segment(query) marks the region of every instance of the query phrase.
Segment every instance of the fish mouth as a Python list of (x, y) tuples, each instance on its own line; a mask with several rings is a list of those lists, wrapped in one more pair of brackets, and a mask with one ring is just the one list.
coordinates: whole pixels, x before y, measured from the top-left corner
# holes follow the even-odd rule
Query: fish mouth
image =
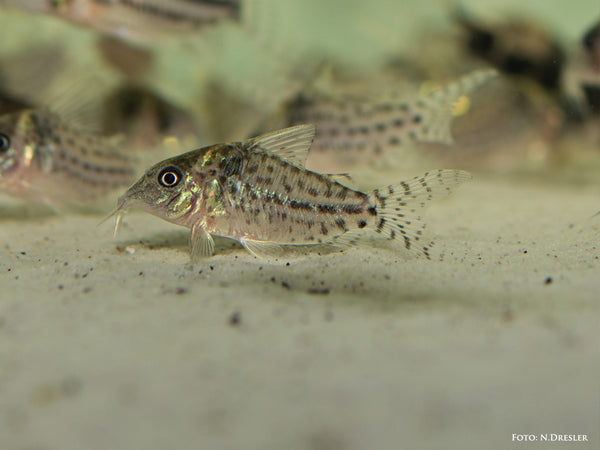
[(113, 233), (113, 238), (116, 238), (122, 223), (122, 219), (125, 214), (131, 206), (129, 199), (125, 195), (119, 198), (117, 207), (108, 215), (99, 222), (98, 227), (113, 217), (115, 217), (115, 225)]
[(122, 219), (125, 214), (131, 207), (140, 202), (139, 196), (143, 191), (140, 180), (132, 186), (122, 195), (118, 199), (117, 207), (106, 217), (99, 223), (99, 225), (105, 222), (114, 216), (115, 218), (115, 226), (113, 236), (115, 239), (122, 223)]

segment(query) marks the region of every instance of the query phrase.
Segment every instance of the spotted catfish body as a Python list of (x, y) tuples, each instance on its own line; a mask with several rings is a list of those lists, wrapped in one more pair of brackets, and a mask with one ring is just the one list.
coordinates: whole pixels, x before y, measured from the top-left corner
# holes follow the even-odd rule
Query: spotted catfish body
[(369, 230), (381, 234), (408, 250), (429, 256), (429, 244), (420, 243), (424, 226), (421, 213), (431, 200), (447, 193), (470, 176), (464, 172), (449, 170), (434, 171), (408, 182), (374, 191), (371, 195), (346, 187), (327, 176), (304, 169), (304, 162), (314, 135), (314, 126), (302, 125), (267, 134), (244, 142), (221, 144), (192, 151), (156, 164), (122, 196), (116, 211), (118, 228), (122, 214), (131, 206), (137, 206), (172, 223), (191, 228), (191, 259), (212, 255), (214, 251), (213, 234), (238, 240), (251, 253), (258, 256), (271, 256), (278, 253), (282, 244), (307, 244), (328, 243), (343, 245), (360, 242), (360, 231)]
[(177, 33), (193, 31), (226, 19), (238, 20), (240, 7), (239, 0), (51, 0), (0, 0), (0, 4), (23, 8), (60, 17), (75, 23), (123, 38), (130, 38), (136, 40), (148, 40), (160, 33)]
[(130, 158), (120, 155), (107, 139), (69, 127), (54, 113), (43, 110), (27, 110), (21, 112), (8, 114), (0, 117), (0, 191), (19, 198), (45, 203), (54, 208), (71, 207), (90, 207), (97, 200), (115, 188), (129, 185), (134, 179), (134, 163)]
[(454, 105), (463, 96), (467, 95), (498, 74), (493, 70), (480, 70), (471, 73), (423, 97), (413, 101), (360, 99), (355, 97), (331, 96), (320, 92), (301, 95), (289, 108), (287, 124), (312, 123), (317, 125), (317, 133), (312, 151), (337, 151), (346, 157), (353, 152), (363, 154), (375, 155), (412, 142), (436, 142), (448, 145), (453, 143), (451, 132)]

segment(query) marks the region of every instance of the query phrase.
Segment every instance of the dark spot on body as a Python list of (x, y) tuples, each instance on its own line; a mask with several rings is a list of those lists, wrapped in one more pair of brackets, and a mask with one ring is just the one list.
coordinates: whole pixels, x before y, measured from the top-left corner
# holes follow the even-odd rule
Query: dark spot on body
[(310, 203), (306, 202), (302, 202), (295, 200), (293, 200), (289, 202), (290, 208), (294, 209), (311, 210), (313, 209)]
[(345, 220), (341, 218), (337, 218), (335, 221), (336, 226), (342, 230), (344, 231), (348, 230), (346, 228), (346, 224)]
[(343, 204), (340, 209), (345, 213), (350, 214), (362, 214), (364, 210), (361, 206), (352, 204)]
[(347, 198), (347, 189), (343, 189), (339, 190), (336, 196), (336, 198), (343, 201), (344, 200)]
[(330, 214), (339, 212), (337, 210), (337, 209), (335, 205), (323, 204), (318, 204), (317, 207), (318, 211), (322, 213), (328, 213)]
[(326, 222), (321, 222), (321, 234), (326, 235), (327, 235), (329, 230), (328, 229), (325, 223)]

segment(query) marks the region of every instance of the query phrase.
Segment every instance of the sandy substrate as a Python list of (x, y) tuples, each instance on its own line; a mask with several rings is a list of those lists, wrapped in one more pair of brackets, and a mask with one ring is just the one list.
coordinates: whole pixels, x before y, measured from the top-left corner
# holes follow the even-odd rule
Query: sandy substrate
[[(223, 239), (217, 256), (198, 265), (188, 264), (186, 231), (144, 214), (127, 215), (127, 226), (114, 242), (109, 223), (98, 227), (98, 217), (60, 217), (26, 212), (22, 205), (4, 205), (0, 236), (0, 448), (5, 449), (324, 449), (599, 448), (600, 411), (599, 234), (600, 187), (575, 187), (489, 180), (481, 175), (448, 199), (433, 206), (427, 217), (444, 261), (408, 260), (386, 249), (363, 248), (283, 259), (273, 265), (256, 259)], [(588, 443), (512, 442), (512, 434), (587, 434)]]

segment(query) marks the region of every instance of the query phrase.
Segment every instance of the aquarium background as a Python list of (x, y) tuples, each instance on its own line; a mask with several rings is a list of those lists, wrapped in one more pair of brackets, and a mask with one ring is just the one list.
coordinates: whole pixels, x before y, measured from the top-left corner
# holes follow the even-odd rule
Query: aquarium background
[[(361, 156), (350, 163), (338, 154), (309, 155), (308, 168), (325, 173), (349, 172), (353, 188), (366, 191), (438, 168), (468, 169), (474, 180), (429, 209), (426, 223), (436, 242), (434, 261), (407, 257), (377, 243), (344, 250), (299, 251), (272, 263), (255, 258), (233, 241), (217, 239), (217, 255), (194, 265), (189, 262), (188, 231), (141, 212), (131, 212), (115, 239), (110, 221), (99, 224), (116, 206), (118, 191), (89, 211), (71, 211), (2, 194), (0, 198), (0, 449), (333, 449), (548, 448), (597, 448), (599, 440), (599, 328), (600, 124), (597, 111), (572, 122), (560, 99), (528, 81), (501, 75), (468, 96), (469, 110), (452, 124), (455, 145), (416, 144), (381, 157)], [(149, 28), (140, 38), (124, 40), (54, 17), (0, 4), (0, 92), (22, 107), (49, 108), (66, 98), (96, 105), (105, 134), (122, 135), (121, 151), (140, 159), (139, 173), (157, 161), (204, 145), (247, 138), (285, 121), (285, 107), (301, 90), (313, 87), (371, 98), (394, 91), (410, 99), (490, 63), (467, 55), (458, 25), (449, 17), (456, 4), (440, 1), (317, 1), (242, 0), (242, 19), (183, 34)], [(488, 1), (464, 1), (459, 5), (485, 24), (517, 19), (546, 30), (571, 55), (578, 55), (581, 36), (600, 19), (597, 1)], [(148, 102), (128, 116), (128, 103), (108, 103), (123, 85), (143, 88)], [(541, 434), (585, 435), (587, 441), (575, 443), (541, 442)], [(515, 442), (512, 434), (535, 435), (535, 442)]]

